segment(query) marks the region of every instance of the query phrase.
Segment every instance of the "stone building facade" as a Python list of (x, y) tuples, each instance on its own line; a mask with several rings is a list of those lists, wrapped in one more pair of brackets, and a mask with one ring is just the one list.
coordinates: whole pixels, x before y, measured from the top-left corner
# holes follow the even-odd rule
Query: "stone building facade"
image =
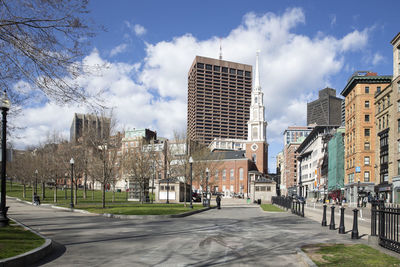
[(340, 94), (345, 97), (346, 121), (345, 126), (346, 130), (345, 143), (345, 181), (346, 199), (356, 200), (361, 190), (364, 192), (373, 192), (376, 179), (375, 174), (375, 157), (376, 135), (376, 127), (374, 121), (375, 113), (374, 102), (374, 96), (377, 91), (380, 91), (390, 84), (392, 76), (378, 76), (377, 73), (367, 72), (355, 72), (352, 76)]

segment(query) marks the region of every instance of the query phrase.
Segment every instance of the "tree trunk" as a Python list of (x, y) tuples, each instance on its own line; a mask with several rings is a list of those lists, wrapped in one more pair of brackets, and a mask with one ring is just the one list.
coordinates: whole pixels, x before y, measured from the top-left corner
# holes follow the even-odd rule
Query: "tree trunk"
[(34, 192), (35, 188), (34, 187), (34, 183), (32, 183), (32, 202), (34, 198)]
[(93, 182), (92, 195), (92, 199), (94, 202), (94, 184)]
[(25, 180), (23, 183), (23, 197), (25, 200), (26, 196), (26, 189)]
[(42, 181), (42, 200), (46, 199), (45, 198), (45, 183), (46, 182)]
[(113, 184), (113, 188), (112, 197), (112, 202), (115, 202), (115, 184)]
[(54, 189), (54, 203), (57, 203), (57, 184), (55, 184)]
[(67, 200), (67, 191), (68, 191), (66, 186), (64, 185), (63, 189), (65, 193), (65, 200)]
[(105, 188), (106, 184), (104, 183), (102, 183), (102, 207), (104, 210), (105, 206)]
[(87, 197), (87, 172), (85, 172), (84, 177), (84, 187), (83, 198), (86, 199)]

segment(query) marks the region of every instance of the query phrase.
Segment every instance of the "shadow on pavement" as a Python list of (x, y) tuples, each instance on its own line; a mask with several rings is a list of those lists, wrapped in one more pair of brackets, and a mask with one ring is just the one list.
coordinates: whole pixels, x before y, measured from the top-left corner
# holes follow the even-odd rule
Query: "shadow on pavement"
[(45, 264), (51, 262), (60, 257), (65, 253), (66, 249), (66, 247), (65, 246), (54, 241), (53, 240), (52, 249), (52, 253), (50, 254), (46, 257), (38, 261), (32, 265), (30, 266), (40, 266)]

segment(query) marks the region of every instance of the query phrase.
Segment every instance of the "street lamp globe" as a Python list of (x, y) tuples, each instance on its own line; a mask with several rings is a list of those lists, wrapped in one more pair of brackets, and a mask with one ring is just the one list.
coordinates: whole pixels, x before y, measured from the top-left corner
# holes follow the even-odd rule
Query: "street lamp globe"
[(74, 164), (74, 160), (75, 159), (71, 158), (70, 163), (72, 166)]
[(1, 99), (0, 104), (0, 108), (3, 110), (9, 110), (9, 109), (11, 106), (11, 102), (7, 95), (6, 91), (4, 91), (2, 96)]
[(193, 163), (193, 159), (191, 155), (189, 158), (189, 163), (192, 164)]

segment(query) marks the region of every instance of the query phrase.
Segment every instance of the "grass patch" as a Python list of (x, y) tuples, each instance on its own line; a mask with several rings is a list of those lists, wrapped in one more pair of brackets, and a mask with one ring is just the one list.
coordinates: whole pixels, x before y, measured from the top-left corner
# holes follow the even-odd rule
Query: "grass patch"
[[(45, 199), (42, 199), (42, 189), (39, 183), (38, 186), (38, 194), (40, 198), (41, 203), (44, 203), (60, 205), (67, 205), (70, 203), (71, 191), (70, 189), (65, 190), (57, 189), (57, 203), (54, 202), (54, 190), (51, 188), (45, 188)], [(23, 198), (23, 187), (21, 184), (13, 182), (12, 185), (12, 189), (9, 181), (7, 181), (7, 196), (14, 197), (27, 201), (32, 202), (32, 186), (26, 186), (26, 196), (27, 197)], [(83, 189), (78, 189), (77, 200), (78, 204), (83, 203), (89, 204), (90, 203), (102, 203), (102, 194), (101, 190), (87, 190), (87, 197), (85, 200), (83, 197)], [(115, 192), (115, 200), (113, 203), (128, 203), (127, 198), (127, 192)], [(112, 203), (112, 194), (111, 190), (105, 193), (106, 203)]]
[(283, 210), (280, 208), (279, 208), (272, 204), (261, 204), (261, 208), (265, 211), (274, 212), (284, 212), (284, 210)]
[(22, 254), (40, 246), (44, 244), (45, 240), (28, 230), (20, 226), (10, 222), (11, 224), (8, 226), (0, 228), (0, 259), (3, 259), (11, 257)]
[[(99, 214), (106, 213), (122, 215), (169, 215), (178, 214), (186, 212), (191, 211), (189, 204), (185, 208), (183, 204), (131, 204), (121, 205), (123, 204), (107, 205), (104, 209), (99, 205), (89, 205), (81, 204), (74, 207), (76, 208), (85, 210), (90, 212)], [(204, 208), (202, 205), (193, 205), (193, 210), (198, 210)]]
[(373, 266), (400, 266), (400, 260), (396, 258), (383, 253), (369, 246), (361, 244), (352, 245), (336, 244), (316, 244), (302, 247), (302, 249), (313, 261), (318, 266), (338, 266), (345, 267), (362, 266), (366, 267)]

